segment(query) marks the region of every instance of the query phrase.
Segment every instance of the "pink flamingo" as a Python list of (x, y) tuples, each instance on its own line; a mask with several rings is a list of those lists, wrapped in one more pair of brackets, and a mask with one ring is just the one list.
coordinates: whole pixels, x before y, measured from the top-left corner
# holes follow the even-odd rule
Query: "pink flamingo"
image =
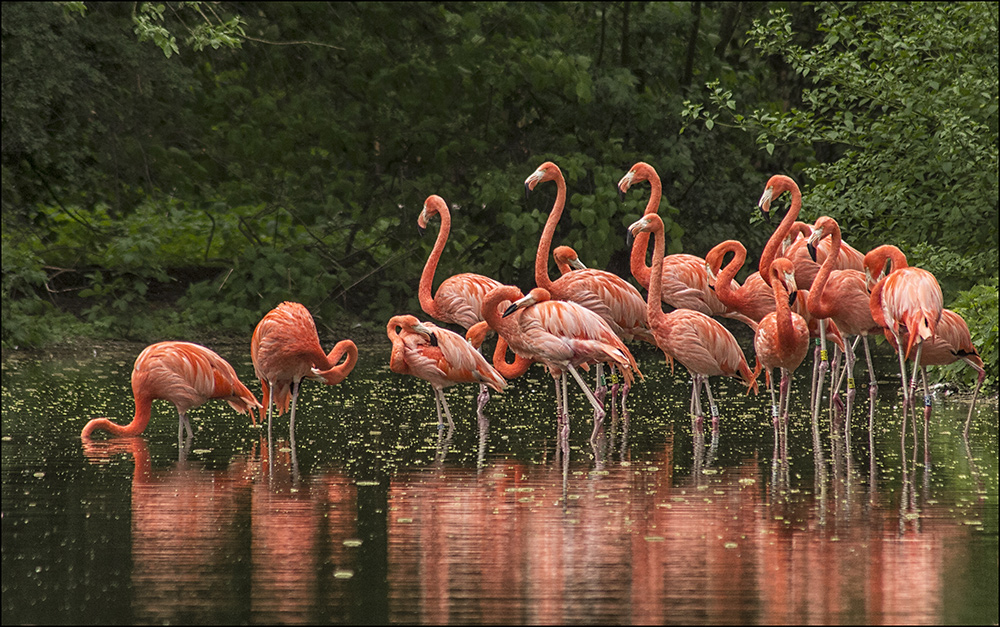
[(586, 269), (586, 266), (579, 259), (577, 252), (571, 247), (563, 245), (555, 248), (552, 252), (553, 258), (561, 275), (564, 275), (573, 270), (577, 270)]
[[(775, 304), (771, 288), (757, 272), (752, 273), (738, 289), (732, 289), (733, 280), (746, 259), (746, 249), (738, 240), (727, 240), (714, 247), (706, 256), (706, 268), (717, 295), (724, 304), (739, 311), (758, 323), (766, 315), (775, 311)], [(799, 289), (791, 310), (806, 321), (811, 337), (819, 338), (819, 321), (810, 315), (807, 308), (809, 290)], [(828, 321), (826, 328), (826, 339), (844, 350), (844, 345), (842, 335), (834, 322)], [(735, 253), (733, 257), (725, 266), (721, 266), (725, 256), (729, 252)], [(811, 234), (811, 228), (802, 222), (794, 223), (804, 228), (803, 232)], [(820, 243), (828, 243), (828, 239)]]
[[(434, 246), (424, 266), (418, 289), (418, 297), (423, 311), (432, 317), (443, 322), (458, 324), (467, 330), (482, 319), (482, 305), (487, 293), (503, 284), (493, 279), (476, 273), (461, 273), (445, 279), (439, 286), (434, 297), (431, 292), (435, 272), (450, 232), (451, 222), (450, 210), (443, 198), (437, 195), (430, 195), (426, 200), (417, 221), (421, 235), (432, 217), (440, 216), (441, 224)], [(484, 408), (489, 399), (488, 385), (480, 385), (477, 414), (482, 421)]]
[[(535, 259), (535, 279), (537, 287), (547, 290), (553, 299), (575, 302), (598, 314), (623, 341), (637, 339), (653, 343), (653, 338), (646, 320), (644, 301), (638, 290), (624, 279), (610, 272), (587, 268), (569, 272), (553, 282), (548, 275), (548, 257), (554, 233), (564, 208), (566, 196), (566, 183), (559, 167), (551, 162), (544, 162), (524, 181), (527, 195), (541, 182), (556, 181), (557, 195), (541, 236)], [(602, 366), (598, 363), (598, 396), (603, 397), (605, 390), (602, 380)], [(630, 386), (627, 381), (622, 392), (622, 408), (625, 413), (625, 402)]]
[[(724, 304), (710, 287), (704, 259), (684, 253), (665, 256), (661, 277), (662, 284), (662, 300), (676, 309), (689, 309), (713, 316), (722, 316), (741, 321), (756, 330), (756, 322), (742, 313)], [(617, 185), (621, 199), (632, 185), (645, 181), (650, 183), (651, 193), (643, 215), (657, 213), (662, 195), (661, 180), (653, 167), (644, 162), (637, 162), (621, 179)], [(630, 257), (631, 272), (642, 287), (649, 290), (652, 267), (646, 265), (649, 237), (647, 233), (642, 232), (637, 235)]]
[[(451, 430), (455, 427), (443, 392), (444, 388), (461, 383), (471, 383), (484, 384), (499, 392), (506, 388), (506, 381), (486, 360), (480, 353), (459, 334), (427, 322), (421, 322), (413, 315), (398, 315), (391, 318), (387, 325), (387, 334), (392, 344), (390, 359), (390, 370), (399, 374), (410, 374), (428, 381), (434, 389), (439, 430), (443, 428), (442, 407)], [(484, 422), (480, 416), (480, 426)]]
[[(795, 298), (796, 286), (792, 262), (784, 258), (775, 260), (771, 267), (771, 282), (775, 311), (769, 313), (760, 321), (754, 341), (757, 362), (764, 368), (771, 397), (776, 443), (779, 437), (779, 416), (783, 426), (782, 432), (784, 440), (780, 449), (787, 455), (787, 422), (789, 418), (791, 376), (809, 352), (809, 330), (805, 319), (792, 311), (789, 305), (789, 289)], [(779, 398), (776, 406), (772, 374), (774, 368), (779, 368), (781, 375)]]
[[(313, 317), (304, 305), (286, 301), (269, 311), (256, 326), (251, 341), (251, 357), (256, 375), (262, 386), (262, 400), (267, 409), (268, 439), (271, 439), (272, 414), (274, 405), (279, 416), (291, 405), (290, 418), (290, 436), (294, 445), (294, 424), (296, 403), (302, 380), (306, 378), (323, 381), (326, 385), (336, 385), (343, 381), (355, 367), (358, 356), (357, 346), (350, 340), (341, 340), (327, 355), (322, 349)], [(264, 411), (262, 406), (260, 415), (263, 421)]]
[[(863, 258), (867, 281), (870, 286), (875, 278), (882, 277), (871, 288), (870, 303), (870, 312), (875, 322), (892, 333), (897, 347), (902, 347), (901, 332), (903, 326), (909, 333), (904, 351), (898, 350), (904, 399), (904, 433), (906, 409), (911, 406), (915, 392), (916, 378), (924, 345), (936, 335), (936, 329), (943, 311), (943, 294), (935, 276), (922, 269), (908, 266), (905, 255), (895, 246), (883, 245), (872, 250)], [(905, 359), (909, 359), (915, 344), (918, 349), (913, 359), (914, 363), (913, 377), (907, 391)], [(891, 262), (891, 269), (883, 277), (887, 262)], [(929, 415), (929, 407), (925, 412), (925, 422)], [(930, 399), (926, 398), (924, 403), (929, 406)]]
[[(978, 392), (985, 378), (984, 364), (976, 348), (973, 344), (967, 324), (961, 316), (952, 310), (944, 308), (936, 329), (936, 335), (925, 342), (921, 356), (921, 367), (925, 396), (930, 397), (927, 380), (926, 367), (934, 365), (947, 365), (961, 360), (977, 371), (978, 376), (964, 430), (964, 435), (968, 439), (968, 432)], [(894, 350), (898, 351), (895, 337), (888, 329), (884, 329), (885, 336)], [(908, 344), (909, 335), (905, 327), (900, 327), (900, 339), (903, 344)], [(926, 405), (924, 413), (930, 413), (930, 405)], [(911, 356), (911, 361), (915, 358)]]
[(226, 400), (237, 412), (250, 414), (253, 421), (253, 410), (261, 406), (254, 396), (239, 379), (232, 366), (215, 352), (198, 344), (176, 341), (164, 341), (147, 346), (136, 358), (131, 375), (131, 383), (135, 405), (134, 417), (128, 425), (118, 425), (105, 418), (98, 418), (88, 421), (81, 433), (81, 437), (86, 439), (96, 430), (104, 430), (115, 436), (133, 437), (141, 434), (147, 426), (151, 417), (152, 401), (159, 398), (173, 403), (178, 412), (178, 440), (182, 440), (184, 429), (191, 438), (193, 433), (185, 412), (215, 398)]
[[(832, 217), (824, 216), (818, 219), (807, 242), (810, 251), (815, 250), (816, 244), (829, 238), (831, 242), (829, 253), (814, 280), (808, 304), (810, 312), (815, 318), (831, 318), (845, 335), (859, 337), (863, 343), (870, 377), (869, 393), (871, 409), (869, 413), (869, 430), (874, 428), (874, 403), (877, 393), (877, 384), (867, 335), (881, 330), (871, 315), (865, 275), (856, 269), (834, 270), (841, 250), (841, 231), (838, 223)], [(857, 342), (856, 338), (854, 344), (846, 343), (845, 348), (845, 371), (847, 378), (847, 401), (845, 437), (849, 437), (853, 402), (855, 391), (853, 374), (855, 361), (854, 348)], [(836, 403), (841, 381), (837, 381), (830, 399)]]
[[(703, 414), (701, 407), (699, 386), (703, 383), (708, 397), (714, 430), (718, 428), (718, 410), (711, 393), (707, 377), (718, 375), (741, 377), (746, 385), (756, 393), (758, 389), (755, 373), (750, 370), (742, 351), (732, 334), (717, 321), (703, 313), (688, 309), (676, 309), (668, 314), (663, 313), (661, 299), (662, 281), (652, 281), (648, 292), (647, 315), (659, 348), (664, 352), (669, 364), (674, 358), (687, 368), (692, 377), (691, 414), (700, 430)], [(655, 213), (648, 213), (629, 227), (629, 235), (633, 237), (640, 232), (653, 233), (654, 239), (652, 277), (662, 276), (665, 241), (662, 219)]]
[[(605, 412), (599, 401), (585, 384), (576, 370), (578, 366), (607, 362), (616, 365), (623, 374), (626, 384), (630, 384), (635, 373), (641, 374), (633, 356), (618, 336), (602, 318), (592, 311), (574, 302), (552, 300), (548, 291), (543, 288), (535, 288), (522, 298), (518, 298), (519, 290), (513, 286), (505, 286), (490, 293), (487, 298), (485, 312), (487, 322), (522, 360), (539, 361), (547, 367), (555, 382), (559, 433), (565, 447), (568, 440), (569, 420), (566, 372), (571, 374), (583, 390), (595, 410), (595, 424), (591, 439), (596, 438)], [(501, 315), (496, 307), (506, 299), (515, 299), (513, 304)]]

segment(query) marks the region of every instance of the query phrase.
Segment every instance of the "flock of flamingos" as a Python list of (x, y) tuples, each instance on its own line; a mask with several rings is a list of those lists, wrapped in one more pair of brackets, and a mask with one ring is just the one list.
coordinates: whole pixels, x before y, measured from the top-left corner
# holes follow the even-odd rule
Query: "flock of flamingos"
[[(562, 245), (552, 252), (562, 273), (555, 282), (549, 278), (548, 261), (552, 239), (566, 201), (566, 184), (558, 165), (546, 161), (525, 180), (526, 194), (542, 182), (555, 181), (558, 192), (540, 240), (535, 261), (535, 288), (526, 293), (480, 274), (463, 273), (445, 279), (432, 297), (433, 278), (452, 225), (448, 206), (439, 195), (428, 196), (417, 222), (422, 230), (435, 215), (442, 223), (419, 284), (419, 299), (424, 312), (436, 320), (465, 327), (466, 336), (404, 314), (388, 320), (391, 371), (423, 378), (433, 387), (440, 430), (443, 415), (454, 424), (442, 390), (457, 383), (479, 383), (478, 414), (481, 425), (489, 388), (499, 391), (536, 361), (545, 365), (555, 381), (558, 432), (564, 451), (568, 441), (567, 374), (573, 377), (594, 408), (594, 439), (601, 428), (608, 389), (602, 366), (611, 368), (611, 404), (620, 393), (622, 409), (635, 376), (643, 377), (625, 342), (639, 339), (659, 346), (671, 366), (679, 361), (692, 375), (690, 412), (699, 430), (703, 419), (700, 388), (704, 387), (714, 430), (720, 416), (707, 378), (720, 375), (736, 377), (755, 393), (760, 369), (766, 372), (776, 438), (786, 439), (791, 377), (808, 355), (811, 337), (816, 339), (811, 404), (814, 419), (820, 409), (825, 374), (830, 370), (830, 406), (849, 430), (855, 392), (853, 376), (856, 344), (862, 341), (870, 377), (870, 429), (877, 388), (867, 336), (882, 332), (898, 355), (903, 395), (904, 436), (907, 412), (914, 407), (918, 372), (923, 374), (925, 423), (931, 411), (925, 367), (963, 360), (979, 372), (973, 403), (986, 373), (963, 318), (943, 307), (942, 290), (931, 272), (908, 266), (904, 254), (892, 245), (881, 246), (864, 255), (843, 241), (837, 221), (824, 215), (811, 226), (796, 221), (801, 208), (801, 193), (793, 179), (777, 174), (768, 181), (758, 204), (764, 213), (783, 192), (791, 192), (791, 206), (764, 249), (757, 271), (740, 286), (734, 279), (746, 259), (746, 248), (735, 239), (720, 243), (703, 259), (689, 254), (664, 255), (664, 227), (658, 213), (662, 184), (653, 167), (640, 161), (617, 184), (622, 198), (632, 185), (648, 180), (652, 191), (643, 216), (629, 227), (632, 275), (649, 292), (646, 301), (633, 285), (613, 273), (584, 267), (573, 250)], [(240, 413), (267, 415), (269, 439), (274, 408), (279, 416), (290, 408), (290, 431), (294, 439), (295, 404), (304, 378), (335, 385), (346, 379), (358, 360), (355, 343), (343, 339), (327, 355), (321, 347), (313, 318), (303, 304), (284, 302), (265, 315), (252, 334), (251, 358), (262, 389), (262, 404), (239, 380), (232, 366), (210, 349), (193, 343), (170, 341), (150, 345), (137, 357), (131, 377), (136, 409), (132, 422), (124, 427), (103, 418), (90, 420), (82, 430), (83, 439), (100, 429), (117, 436), (137, 436), (148, 426), (153, 399), (169, 400), (179, 413), (178, 435), (193, 435), (185, 412), (213, 398), (222, 398)], [(748, 324), (753, 330), (756, 367), (752, 371), (734, 336), (711, 316), (725, 316)], [(492, 366), (479, 350), (490, 330), (498, 335)], [(595, 364), (598, 384), (592, 392), (577, 370)], [(650, 236), (655, 242), (651, 268), (646, 262)], [(836, 347), (831, 369), (826, 342)], [(777, 398), (773, 370), (780, 369)], [(838, 393), (846, 383), (846, 408)], [(914, 362), (908, 384), (906, 359)], [(507, 362), (507, 349), (514, 351), (514, 362)], [(674, 308), (664, 314), (662, 302)], [(967, 437), (972, 407), (964, 429)]]

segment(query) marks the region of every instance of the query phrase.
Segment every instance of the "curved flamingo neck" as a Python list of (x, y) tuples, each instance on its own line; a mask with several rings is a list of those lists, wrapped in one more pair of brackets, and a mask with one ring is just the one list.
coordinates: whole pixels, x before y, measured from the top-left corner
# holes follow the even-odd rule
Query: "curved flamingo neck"
[(548, 289), (552, 283), (548, 273), (548, 261), (551, 245), (555, 230), (564, 208), (567, 193), (565, 180), (560, 170), (556, 170), (554, 177), (557, 187), (557, 195), (549, 216), (544, 227), (536, 254), (535, 267), (535, 281), (537, 286)]
[(143, 432), (148, 425), (151, 415), (151, 408), (152, 398), (141, 395), (135, 397), (135, 413), (132, 421), (127, 425), (119, 425), (105, 418), (92, 419), (86, 424), (81, 433), (81, 437), (87, 438), (96, 430), (104, 430), (114, 436), (123, 437), (137, 436)]
[(723, 304), (730, 308), (738, 310), (742, 308), (745, 295), (742, 287), (732, 290), (732, 284), (739, 269), (744, 265), (747, 253), (744, 246), (734, 240), (730, 240), (720, 247), (720, 260), (729, 252), (734, 252), (734, 257), (721, 270), (716, 277), (715, 288), (716, 295)]
[[(499, 333), (509, 332), (513, 319), (508, 318), (504, 318), (498, 310), (499, 304), (506, 300), (515, 301), (523, 297), (519, 289), (513, 286), (505, 286), (491, 290), (486, 297), (483, 304), (483, 317), (489, 326)], [(520, 315), (516, 313), (513, 315)]]
[(438, 207), (438, 212), (441, 222), (440, 228), (433, 248), (426, 262), (422, 272), (418, 290), (418, 297), (422, 308), (426, 313), (434, 318), (439, 319), (437, 307), (432, 295), (433, 281), (437, 266), (450, 233), (451, 222), (450, 213), (446, 206)]
[(329, 354), (324, 356), (326, 362), (323, 367), (326, 369), (320, 373), (328, 385), (335, 385), (341, 383), (350, 373), (356, 365), (358, 357), (358, 349), (352, 340), (342, 340), (336, 344)]
[(525, 358), (514, 353), (514, 362), (507, 362), (508, 342), (502, 337), (498, 337), (492, 360), (494, 368), (504, 377), (508, 379), (516, 378), (524, 374), (533, 362), (531, 359)]
[[(646, 264), (650, 234), (646, 232), (641, 232), (636, 235), (630, 258), (630, 268), (633, 275), (643, 286), (649, 289), (652, 272), (652, 267)], [(658, 174), (650, 167), (646, 173), (651, 189), (650, 196), (643, 214), (657, 213), (662, 194), (662, 185)]]
[(825, 289), (840, 253), (841, 239), (841, 231), (836, 222), (830, 220), (829, 224), (831, 243), (831, 249), (820, 268), (819, 272), (814, 280), (810, 290), (810, 296), (808, 308), (811, 315), (817, 318), (829, 318), (833, 310), (834, 302), (826, 297)]
[(761, 256), (759, 263), (759, 270), (761, 277), (770, 284), (770, 267), (783, 245), (784, 239), (792, 228), (801, 210), (801, 193), (796, 183), (790, 177), (782, 177), (783, 187), (774, 193), (774, 199), (785, 191), (791, 191), (791, 204), (786, 214), (768, 241)]

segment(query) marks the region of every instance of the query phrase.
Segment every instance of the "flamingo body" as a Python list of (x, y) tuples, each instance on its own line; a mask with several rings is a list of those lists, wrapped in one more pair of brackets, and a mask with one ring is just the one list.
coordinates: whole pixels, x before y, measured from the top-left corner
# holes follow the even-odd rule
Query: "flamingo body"
[(136, 359), (131, 376), (131, 382), (136, 409), (132, 422), (124, 426), (116, 424), (105, 418), (92, 419), (82, 428), (81, 437), (87, 438), (96, 430), (105, 430), (115, 436), (136, 436), (144, 431), (150, 419), (152, 401), (158, 399), (168, 400), (176, 407), (179, 417), (179, 437), (182, 428), (186, 428), (190, 436), (191, 429), (186, 417), (186, 411), (215, 398), (226, 400), (237, 412), (253, 414), (253, 409), (261, 407), (254, 395), (239, 380), (232, 366), (215, 352), (201, 345), (185, 342), (167, 341), (153, 344), (145, 348)]
[(356, 345), (350, 340), (342, 340), (327, 354), (322, 349), (313, 317), (304, 305), (287, 301), (280, 304), (265, 315), (255, 328), (251, 341), (251, 357), (256, 375), (262, 386), (263, 405), (261, 412), (262, 421), (266, 407), (270, 434), (272, 409), (276, 408), (278, 416), (288, 410), (290, 402), (292, 409), (290, 427), (294, 431), (294, 409), (301, 381), (306, 378), (321, 380), (328, 385), (334, 385), (343, 381), (356, 365), (358, 354)]

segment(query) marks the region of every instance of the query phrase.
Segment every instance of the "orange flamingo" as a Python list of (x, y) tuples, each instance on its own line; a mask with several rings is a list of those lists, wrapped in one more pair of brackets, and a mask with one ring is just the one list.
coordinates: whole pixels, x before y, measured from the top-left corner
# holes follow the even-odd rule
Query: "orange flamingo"
[[(935, 336), (926, 341), (921, 356), (921, 367), (925, 396), (930, 397), (926, 371), (926, 366), (939, 365), (947, 365), (961, 360), (977, 371), (978, 376), (964, 430), (966, 439), (979, 390), (985, 378), (984, 364), (975, 346), (973, 345), (968, 327), (964, 319), (954, 311), (945, 308), (937, 325)], [(896, 339), (888, 329), (884, 329), (885, 336), (894, 350), (898, 351)], [(904, 344), (909, 343), (908, 331), (901, 326), (900, 340)], [(930, 414), (930, 405), (926, 405), (924, 413)]]
[[(439, 429), (443, 429), (442, 408), (448, 420), (449, 429), (454, 429), (454, 423), (443, 392), (443, 388), (462, 383), (484, 384), (499, 392), (506, 388), (506, 381), (471, 344), (458, 334), (428, 322), (421, 322), (413, 315), (398, 315), (391, 318), (387, 324), (387, 334), (392, 344), (390, 359), (390, 369), (399, 374), (410, 374), (428, 381), (434, 389)], [(484, 422), (480, 415), (480, 426)]]
[(215, 398), (224, 399), (238, 412), (253, 415), (252, 410), (261, 406), (254, 395), (240, 382), (232, 366), (215, 352), (198, 344), (176, 341), (164, 341), (147, 346), (137, 357), (131, 375), (131, 382), (135, 405), (135, 413), (132, 421), (124, 426), (116, 424), (105, 418), (92, 419), (82, 428), (81, 437), (88, 438), (96, 430), (104, 430), (115, 436), (135, 437), (144, 431), (150, 421), (152, 401), (159, 398), (174, 403), (179, 415), (178, 440), (182, 440), (185, 428), (189, 438), (194, 436), (186, 415), (187, 411)]
[[(867, 335), (881, 330), (871, 315), (865, 275), (856, 269), (834, 270), (841, 250), (841, 231), (838, 223), (832, 217), (822, 216), (817, 220), (807, 241), (808, 251), (813, 252), (818, 242), (831, 240), (830, 251), (814, 280), (808, 305), (810, 312), (815, 318), (831, 318), (845, 335), (859, 337), (863, 343), (870, 377), (869, 393), (871, 409), (869, 413), (869, 431), (874, 427), (874, 403), (877, 393), (877, 384)], [(855, 361), (854, 349), (858, 339), (853, 344), (845, 343), (845, 372), (847, 376), (847, 400), (845, 437), (849, 437), (853, 402), (855, 391), (853, 374)], [(839, 379), (834, 385), (831, 400), (836, 403), (840, 384)]]
[[(663, 313), (661, 299), (662, 281), (652, 281), (648, 292), (647, 315), (658, 345), (665, 355), (669, 364), (673, 358), (682, 363), (692, 375), (691, 413), (700, 429), (703, 415), (701, 407), (699, 386), (703, 383), (708, 397), (714, 430), (718, 428), (719, 413), (711, 393), (708, 381), (709, 376), (719, 375), (741, 377), (746, 385), (756, 393), (758, 389), (755, 373), (750, 370), (743, 353), (732, 334), (717, 321), (703, 313), (688, 309), (676, 309), (668, 314)], [(662, 219), (655, 213), (648, 213), (629, 227), (630, 239), (640, 232), (653, 233), (654, 245), (652, 277), (661, 277), (665, 245)]]
[[(467, 330), (482, 319), (482, 305), (487, 293), (503, 284), (493, 279), (476, 273), (461, 273), (447, 278), (439, 285), (436, 294), (432, 296), (433, 277), (450, 233), (451, 223), (450, 211), (446, 202), (439, 195), (430, 195), (426, 200), (417, 221), (419, 232), (423, 233), (430, 219), (439, 215), (441, 224), (435, 243), (422, 272), (418, 290), (418, 297), (423, 311), (432, 317), (443, 322), (458, 324)], [(488, 387), (481, 384), (477, 413), (481, 421), (483, 410), (489, 399)]]
[[(741, 321), (756, 331), (756, 322), (742, 313), (724, 304), (710, 287), (704, 259), (693, 255), (681, 253), (665, 256), (661, 278), (662, 286), (662, 300), (676, 309), (689, 309), (713, 316), (722, 316)], [(657, 213), (662, 193), (661, 180), (653, 167), (644, 162), (637, 162), (621, 179), (618, 184), (619, 195), (623, 199), (630, 186), (647, 180), (651, 187), (651, 193), (643, 215)], [(632, 249), (630, 260), (631, 272), (642, 287), (649, 290), (652, 267), (646, 265), (649, 237), (648, 233), (640, 232)], [(733, 285), (734, 290), (740, 286)]]
[[(296, 403), (302, 380), (306, 378), (323, 381), (326, 385), (336, 385), (343, 381), (355, 367), (358, 356), (357, 346), (350, 340), (341, 340), (327, 355), (322, 349), (313, 317), (304, 305), (286, 301), (269, 311), (256, 326), (251, 341), (251, 357), (256, 375), (262, 386), (262, 400), (267, 409), (268, 439), (271, 440), (272, 412), (275, 406), (279, 416), (290, 408), (290, 436), (294, 447), (294, 424)], [(264, 410), (262, 406), (261, 416), (263, 422)]]
[[(504, 338), (499, 333), (492, 359), (492, 365), (507, 380), (519, 377), (526, 372), (534, 360), (525, 358), (515, 353), (513, 362), (505, 361), (509, 346)], [(491, 328), (485, 320), (470, 327), (465, 336), (467, 341), (475, 348), (479, 350)], [(521, 293), (518, 298), (524, 297)], [(507, 306), (502, 306), (505, 310)]]
[[(626, 384), (630, 384), (635, 373), (640, 375), (638, 365), (629, 350), (606, 322), (594, 312), (574, 302), (551, 300), (551, 295), (543, 288), (535, 288), (522, 298), (518, 298), (519, 290), (513, 286), (504, 286), (488, 294), (485, 310), (486, 321), (522, 360), (539, 361), (547, 367), (555, 382), (559, 433), (565, 448), (568, 444), (569, 421), (566, 371), (571, 374), (583, 390), (595, 410), (595, 424), (591, 439), (597, 436), (604, 414), (604, 409), (577, 372), (576, 367), (596, 363), (608, 362), (614, 364), (622, 371)], [(506, 299), (516, 299), (501, 316), (496, 307)]]
[[(553, 299), (575, 302), (597, 313), (621, 339), (626, 341), (637, 339), (653, 343), (653, 338), (647, 323), (643, 298), (636, 288), (618, 275), (601, 270), (586, 268), (569, 272), (553, 282), (548, 274), (548, 258), (554, 233), (564, 208), (566, 196), (566, 183), (559, 167), (551, 162), (544, 162), (524, 181), (527, 195), (541, 182), (556, 181), (557, 195), (541, 235), (535, 261), (535, 281), (537, 286), (546, 290)], [(598, 396), (603, 398), (606, 389), (601, 381), (601, 363), (598, 367)], [(626, 383), (622, 392), (622, 402), (623, 414), (630, 384)]]
[[(721, 302), (739, 311), (758, 323), (766, 315), (775, 311), (775, 304), (771, 288), (757, 272), (752, 273), (738, 289), (732, 289), (733, 280), (745, 261), (746, 250), (742, 243), (736, 240), (727, 240), (714, 247), (706, 256), (706, 268), (712, 285)], [(807, 308), (809, 290), (799, 289), (792, 308), (793, 312), (799, 315), (806, 321), (811, 337), (819, 338), (819, 320), (810, 315)], [(842, 335), (834, 322), (828, 321), (826, 328), (826, 339), (844, 350), (844, 345)], [(729, 252), (734, 253), (734, 257), (725, 266), (721, 266), (725, 256)], [(811, 227), (800, 222), (795, 222), (805, 229), (801, 231), (811, 235)], [(827, 239), (820, 243), (828, 243)]]
[[(900, 339), (903, 326), (909, 332), (904, 351), (898, 351), (904, 398), (904, 433), (906, 409), (911, 406), (915, 390), (916, 378), (920, 363), (923, 346), (935, 336), (938, 322), (942, 315), (943, 305), (943, 294), (935, 276), (922, 269), (908, 266), (905, 255), (895, 246), (883, 245), (872, 250), (865, 256), (864, 263), (867, 281), (870, 286), (875, 278), (882, 276), (871, 288), (870, 303), (870, 312), (875, 322), (890, 331), (899, 347), (904, 346)], [(913, 376), (907, 392), (905, 359), (909, 359), (914, 345), (918, 347), (914, 360)], [(887, 262), (892, 262), (889, 271), (883, 277)], [(925, 398), (925, 404), (929, 404), (930, 398)], [(929, 417), (925, 410), (925, 418)]]
[(577, 252), (571, 247), (562, 245), (555, 248), (552, 252), (553, 258), (561, 275), (564, 275), (573, 270), (586, 269), (586, 266), (580, 261)]
[[(757, 363), (765, 370), (767, 384), (771, 394), (773, 418), (776, 442), (779, 438), (779, 415), (782, 425), (783, 442), (780, 449), (787, 455), (787, 422), (789, 417), (791, 377), (809, 351), (809, 330), (805, 319), (791, 310), (789, 290), (793, 299), (797, 293), (792, 262), (784, 258), (775, 260), (771, 267), (771, 282), (775, 311), (767, 314), (760, 322), (754, 340)], [(772, 374), (774, 368), (780, 368), (781, 376), (779, 398), (776, 406)]]

